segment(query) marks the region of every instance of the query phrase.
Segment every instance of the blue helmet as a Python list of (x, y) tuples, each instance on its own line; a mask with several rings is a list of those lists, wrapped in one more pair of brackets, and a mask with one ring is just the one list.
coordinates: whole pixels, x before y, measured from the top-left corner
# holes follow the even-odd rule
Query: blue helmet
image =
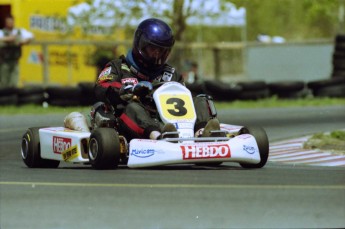
[(137, 65), (141, 68), (143, 68), (149, 71), (154, 70), (163, 66), (166, 62), (168, 58), (175, 41), (172, 30), (165, 22), (159, 19), (154, 18), (150, 18), (145, 20), (140, 23), (135, 32), (133, 43), (133, 56), (135, 60)]

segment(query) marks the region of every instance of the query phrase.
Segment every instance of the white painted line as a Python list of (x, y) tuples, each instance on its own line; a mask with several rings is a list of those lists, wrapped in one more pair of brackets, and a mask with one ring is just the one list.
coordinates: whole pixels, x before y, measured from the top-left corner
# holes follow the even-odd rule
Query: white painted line
[(305, 142), (306, 141), (310, 138), (310, 136), (306, 136), (306, 137), (297, 138), (295, 139), (285, 140), (277, 142), (274, 143), (274, 145), (286, 144), (293, 143)]
[(345, 159), (343, 156), (317, 156), (319, 157), (315, 157), (297, 158), (293, 158), (286, 160), (276, 160), (276, 161), (288, 163), (299, 163), (308, 164), (312, 164), (320, 162), (320, 163), (324, 161), (330, 161), (334, 160), (336, 161), (340, 161), (343, 159)]
[(310, 155), (304, 155), (292, 157), (282, 158), (275, 159), (272, 161), (277, 161), (292, 162), (299, 161), (304, 160), (302, 161), (309, 159), (318, 161), (322, 159), (321, 158), (327, 157), (328, 156), (324, 156), (321, 152), (320, 154)]
[(306, 158), (320, 156), (327, 156), (332, 155), (328, 153), (326, 154), (321, 152), (313, 151), (314, 152), (306, 151), (300, 151), (298, 152), (289, 154), (285, 154), (276, 156), (270, 156), (269, 158), (274, 160), (278, 160), (280, 159), (285, 160), (289, 160), (291, 158), (297, 159), (298, 158), (302, 158), (300, 159)]
[(294, 143), (296, 144), (281, 145), (277, 146), (279, 145), (275, 145), (268, 147), (271, 149), (269, 150), (283, 149), (298, 148), (302, 146), (304, 144), (300, 143)]
[(206, 189), (255, 189), (316, 189), (336, 189), (345, 190), (345, 185), (259, 185), (261, 184), (255, 185), (229, 184), (171, 184), (142, 184), (108, 183), (70, 183), (48, 182), (30, 182), (8, 181), (0, 181), (0, 185), (24, 186), (37, 187), (35, 186), (62, 187), (90, 187), (88, 188), (97, 187), (122, 188), (147, 188), (151, 189), (156, 188), (171, 188)]
[(307, 150), (303, 148), (304, 143), (311, 137), (309, 136), (283, 141), (277, 142), (270, 145), (269, 161), (290, 164), (302, 164), (314, 166), (345, 166), (345, 155), (338, 155), (328, 151), (323, 151), (319, 149), (313, 149)]
[(324, 157), (317, 159), (312, 159), (312, 158), (308, 160), (301, 160), (301, 162), (305, 163), (309, 163), (309, 164), (318, 162), (331, 161), (341, 161), (345, 160), (345, 157), (341, 155), (335, 155), (333, 156)]
[(335, 161), (333, 162), (327, 162), (313, 163), (310, 165), (325, 166), (345, 166), (345, 161)]
[[(271, 152), (270, 150), (269, 155), (271, 156), (286, 155), (298, 152), (301, 152), (301, 149), (300, 148), (296, 148), (294, 149), (293, 149), (285, 151), (281, 150), (283, 151), (277, 151)], [(312, 150), (309, 152), (318, 152), (320, 151)]]

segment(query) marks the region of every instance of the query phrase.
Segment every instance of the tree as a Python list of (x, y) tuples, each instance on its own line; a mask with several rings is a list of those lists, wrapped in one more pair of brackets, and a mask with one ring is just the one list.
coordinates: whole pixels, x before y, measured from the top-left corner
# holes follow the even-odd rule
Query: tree
[[(115, 29), (128, 27), (131, 28), (135, 27), (144, 19), (150, 17), (156, 17), (161, 18), (171, 24), (175, 33), (176, 41), (182, 41), (189, 22), (193, 24), (199, 23), (206, 23), (202, 21), (205, 17), (210, 20), (225, 21), (224, 17), (231, 12), (236, 11), (236, 6), (224, 0), (205, 1), (191, 0), (146, 0), (142, 1), (124, 0), (90, 0), (73, 7), (69, 10), (68, 20), (70, 27), (80, 25), (85, 33), (97, 31), (110, 34), (114, 32)], [(189, 21), (189, 19), (195, 19)]]
[(279, 35), (284, 37), (288, 40), (301, 40), (317, 38), (329, 38), (334, 37), (338, 30), (337, 16), (338, 9), (340, 5), (344, 0), (276, 0), (231, 0), (239, 7), (245, 7), (247, 11), (247, 32), (249, 40), (255, 40), (257, 35), (260, 33), (265, 33), (271, 35)]

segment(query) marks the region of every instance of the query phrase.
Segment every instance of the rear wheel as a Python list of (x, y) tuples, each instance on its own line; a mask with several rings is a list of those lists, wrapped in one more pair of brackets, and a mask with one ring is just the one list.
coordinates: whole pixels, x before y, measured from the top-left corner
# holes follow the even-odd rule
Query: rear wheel
[(89, 144), (89, 149), (88, 154), (90, 162), (93, 168), (98, 169), (113, 169), (117, 167), (119, 163), (120, 157), (120, 143), (118, 134), (115, 129), (111, 128), (98, 128), (91, 133)]
[(29, 128), (22, 138), (21, 149), (21, 155), (24, 162), (29, 168), (57, 168), (59, 165), (60, 161), (50, 160), (46, 159), (42, 159), (40, 155), (40, 148), (39, 129), (43, 127), (32, 127), (34, 128)]
[(240, 165), (244, 168), (262, 168), (267, 162), (269, 154), (269, 143), (267, 135), (264, 129), (260, 127), (254, 126), (250, 127), (244, 127), (240, 129), (239, 134), (239, 135), (244, 134), (249, 134), (253, 136), (256, 140), (259, 149), (260, 157), (260, 162), (256, 164), (240, 163)]

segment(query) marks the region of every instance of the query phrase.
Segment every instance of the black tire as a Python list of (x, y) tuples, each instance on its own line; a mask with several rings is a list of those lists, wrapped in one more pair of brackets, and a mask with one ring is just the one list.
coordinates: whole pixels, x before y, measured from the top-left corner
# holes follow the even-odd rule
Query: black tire
[(278, 93), (276, 94), (278, 98), (285, 99), (294, 99), (305, 98), (311, 95), (312, 93), (313, 92), (309, 89), (306, 88), (304, 89), (303, 90), (294, 92), (295, 91), (289, 92), (284, 92)]
[(13, 95), (1, 96), (0, 97), (0, 105), (16, 105), (18, 101), (18, 96), (15, 94), (11, 94)]
[(270, 96), (269, 91), (266, 82), (258, 80), (257, 81), (239, 82), (235, 84), (242, 88), (242, 89), (237, 95), (237, 99), (242, 100), (256, 100), (266, 98)]
[(57, 106), (80, 106), (81, 104), (80, 99), (81, 101), (81, 89), (78, 87), (66, 86), (68, 87), (53, 86), (49, 86), (51, 87), (47, 87), (46, 91), (48, 95), (48, 102), (50, 105)]
[(344, 81), (345, 77), (345, 70), (333, 69), (332, 74), (332, 79), (336, 79), (335, 78), (339, 79), (343, 79), (344, 82), (345, 80)]
[(66, 99), (74, 99), (75, 97), (79, 98), (80, 96), (80, 88), (78, 87), (68, 86), (64, 87), (60, 86), (50, 86), (46, 88), (46, 92), (48, 93), (49, 97), (49, 98)]
[(305, 86), (305, 83), (302, 81), (284, 81), (280, 82), (273, 82), (268, 84), (268, 86), (272, 94), (277, 94), (281, 92), (295, 92), (303, 90)]
[(29, 96), (35, 94), (44, 94), (45, 90), (43, 86), (39, 85), (31, 85), (33, 86), (28, 86), (21, 88), (18, 89), (18, 96), (20, 97), (25, 96)]
[(261, 81), (260, 80), (256, 81), (240, 82), (236, 83), (240, 86), (241, 86), (244, 91), (250, 91), (265, 90), (267, 87), (267, 85), (265, 81)]
[(314, 96), (319, 97), (323, 97), (340, 98), (345, 98), (345, 84), (340, 84), (338, 85), (334, 85), (321, 88), (313, 92)]
[(345, 52), (339, 52), (335, 51), (334, 53), (333, 51), (333, 60), (341, 59), (345, 58)]
[(3, 87), (5, 88), (0, 88), (0, 96), (4, 96), (13, 95), (15, 94), (16, 95), (18, 91), (18, 89), (14, 87)]
[(336, 77), (332, 78), (323, 80), (319, 80), (313, 81), (307, 83), (308, 88), (312, 89), (313, 90), (317, 90), (325, 87), (332, 86), (336, 85), (343, 84), (345, 83), (345, 77)]
[(57, 168), (61, 162), (54, 160), (42, 159), (40, 155), (40, 148), (39, 129), (43, 127), (32, 127), (34, 128), (29, 128), (23, 136), (22, 138), (21, 151), (21, 155), (24, 162), (29, 168)]
[(6, 87), (4, 88), (0, 88), (0, 105), (16, 105), (18, 100), (18, 93), (17, 95), (18, 89), (14, 87)]
[(51, 106), (67, 107), (76, 106), (81, 106), (81, 104), (80, 100), (76, 99), (76, 100), (71, 98), (71, 100), (65, 99), (58, 99), (54, 98), (56, 99), (49, 99), (48, 102)]
[(204, 82), (205, 93), (210, 95), (215, 99), (213, 100), (222, 101), (232, 101), (236, 99), (237, 99), (238, 94), (242, 91), (242, 87), (236, 84), (230, 84), (220, 81), (214, 81), (208, 80)]
[(344, 42), (345, 44), (345, 34), (337, 34), (335, 38), (335, 42), (337, 43), (341, 43)]
[(30, 104), (36, 104), (41, 105), (46, 99), (45, 94), (45, 90), (43, 86), (39, 85), (30, 85), (32, 86), (28, 86), (21, 88), (18, 89), (18, 103), (19, 105)]
[(269, 89), (265, 88), (267, 89), (251, 90), (246, 91), (244, 90), (242, 91), (237, 95), (239, 100), (256, 100), (266, 98), (270, 96), (270, 92)]
[(345, 58), (336, 58), (338, 59), (333, 59), (332, 64), (333, 62), (333, 69), (336, 70), (344, 70), (345, 68)]
[(199, 94), (205, 94), (205, 91), (203, 83), (186, 83), (186, 87), (190, 90), (193, 96), (195, 96)]
[(105, 169), (114, 169), (118, 166), (120, 158), (120, 143), (118, 134), (115, 129), (111, 128), (98, 128), (92, 132), (90, 137), (88, 154), (90, 162), (93, 168), (98, 170)]
[(239, 132), (239, 135), (244, 134), (249, 134), (254, 136), (258, 145), (260, 156), (261, 159), (259, 163), (256, 164), (240, 163), (241, 167), (246, 168), (262, 168), (267, 162), (269, 154), (269, 143), (267, 135), (264, 129), (260, 127), (256, 126), (252, 126), (250, 127), (242, 127)]
[(82, 106), (87, 106), (95, 104), (97, 102), (94, 91), (95, 83), (91, 82), (81, 82), (77, 84), (80, 89), (81, 96), (80, 101)]
[(293, 99), (303, 97), (307, 95), (305, 84), (303, 81), (283, 81), (281, 82), (273, 82), (268, 84), (268, 85), (271, 95), (276, 95), (280, 98), (284, 98), (289, 99), (289, 98)]
[(345, 52), (345, 42), (339, 42), (335, 44), (335, 51), (340, 52)]
[(42, 104), (46, 99), (43, 93), (41, 94), (35, 94), (24, 96), (19, 97), (18, 100), (18, 105), (33, 104), (42, 105)]

